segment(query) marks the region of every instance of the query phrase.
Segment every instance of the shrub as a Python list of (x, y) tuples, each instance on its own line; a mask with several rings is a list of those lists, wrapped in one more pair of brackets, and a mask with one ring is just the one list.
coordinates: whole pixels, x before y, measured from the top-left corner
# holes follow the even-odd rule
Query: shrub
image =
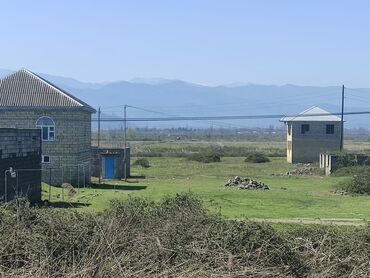
[(215, 153), (194, 153), (187, 158), (190, 160), (191, 160), (204, 163), (208, 163), (221, 162), (221, 158), (219, 154)]
[(145, 158), (140, 158), (136, 160), (133, 164), (135, 166), (140, 166), (144, 168), (149, 168), (150, 166), (150, 165), (149, 161)]
[(258, 163), (263, 163), (270, 162), (270, 160), (265, 154), (258, 152), (253, 152), (249, 154), (248, 154), (245, 160), (245, 162)]
[(331, 175), (333, 176), (342, 177), (347, 177), (357, 175), (363, 173), (364, 169), (365, 168), (369, 166), (355, 165), (357, 166), (352, 166), (344, 167), (337, 169), (335, 169)]
[(370, 195), (370, 168), (368, 167), (363, 167), (362, 171), (357, 174), (353, 176), (352, 180), (343, 187), (344, 190), (350, 193), (359, 194), (365, 194)]

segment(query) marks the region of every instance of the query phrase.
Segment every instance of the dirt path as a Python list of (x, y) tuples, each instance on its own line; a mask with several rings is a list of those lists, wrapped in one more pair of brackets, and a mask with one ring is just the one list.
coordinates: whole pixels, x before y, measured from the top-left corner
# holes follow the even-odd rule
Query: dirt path
[(305, 218), (283, 219), (275, 219), (253, 218), (249, 218), (248, 220), (259, 222), (275, 223), (294, 224), (315, 224), (328, 225), (349, 226), (364, 226), (370, 223), (369, 221), (366, 221), (362, 219), (313, 219)]

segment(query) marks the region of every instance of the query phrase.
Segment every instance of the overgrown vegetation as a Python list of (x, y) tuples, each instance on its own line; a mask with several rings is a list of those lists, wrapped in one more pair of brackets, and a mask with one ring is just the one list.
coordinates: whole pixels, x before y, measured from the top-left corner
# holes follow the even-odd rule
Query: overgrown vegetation
[(149, 163), (148, 159), (144, 158), (140, 158), (136, 160), (132, 165), (137, 166), (141, 166), (143, 168), (148, 168), (150, 167), (150, 163)]
[(137, 142), (131, 143), (132, 156), (141, 157), (187, 157), (192, 154), (201, 152), (204, 153), (217, 152), (222, 157), (245, 157), (252, 152), (261, 152), (270, 157), (285, 157), (286, 153), (285, 144), (281, 143), (267, 143), (263, 144), (260, 142), (225, 142), (221, 143), (211, 142), (194, 142), (190, 141), (184, 142), (169, 142)]
[(370, 166), (366, 166), (356, 165), (357, 166), (352, 166), (344, 167), (337, 169), (331, 174), (331, 176), (340, 177), (347, 177), (356, 175), (362, 173), (365, 169), (366, 168)]
[(370, 166), (365, 166), (367, 167), (358, 168), (358, 172), (353, 177), (350, 181), (345, 184), (342, 188), (347, 192), (355, 194), (365, 194), (370, 195)]
[(336, 154), (338, 160), (336, 164), (336, 169), (340, 169), (346, 167), (351, 167), (356, 165), (356, 162), (355, 157), (353, 154), (343, 153), (338, 153)]
[[(334, 173), (343, 171), (343, 173), (345, 173), (349, 171), (356, 171), (356, 168), (362, 168), (363, 166), (370, 165), (370, 162), (365, 153), (336, 153), (335, 155), (337, 156), (337, 160)], [(360, 161), (357, 159), (362, 156), (364, 156), (364, 158), (360, 159)]]
[(110, 209), (98, 214), (79, 213), (75, 211), (31, 208), (24, 202), (0, 207), (0, 276), (47, 277), (187, 277), (308, 277), (365, 277), (369, 275), (368, 261), (370, 260), (370, 227), (354, 228), (347, 230), (331, 227), (301, 227), (277, 231), (268, 224), (245, 221), (226, 220), (214, 215), (208, 214), (198, 199), (186, 194), (182, 194), (156, 203), (145, 199), (133, 198), (123, 201), (113, 201)]
[(167, 143), (155, 145), (147, 144), (148, 145), (143, 144), (138, 151), (132, 153), (133, 156), (142, 157), (160, 157), (164, 156), (169, 157), (188, 157), (195, 153), (208, 153), (215, 152), (222, 157), (245, 157), (254, 152), (259, 152), (264, 154), (270, 157), (286, 157), (286, 150), (283, 148), (271, 147), (267, 147), (264, 149), (257, 149), (251, 146), (247, 147), (248, 146), (222, 145), (222, 146), (215, 144), (187, 144), (185, 143), (181, 144), (181, 147), (175, 144)]
[(258, 152), (251, 152), (250, 155), (249, 153), (245, 159), (245, 162), (256, 163), (263, 163), (270, 162), (270, 160), (264, 153)]

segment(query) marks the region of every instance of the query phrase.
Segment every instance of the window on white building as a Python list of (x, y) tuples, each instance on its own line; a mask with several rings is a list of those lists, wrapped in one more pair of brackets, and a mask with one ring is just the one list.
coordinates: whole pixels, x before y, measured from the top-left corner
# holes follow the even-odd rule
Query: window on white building
[(327, 124), (326, 127), (326, 134), (334, 134), (334, 124)]
[(310, 127), (309, 124), (302, 124), (301, 127), (301, 134), (305, 134), (305, 133), (309, 132)]
[(49, 117), (44, 116), (40, 118), (39, 118), (36, 124), (36, 127), (40, 128), (42, 133), (41, 136), (43, 141), (54, 141), (55, 139), (55, 124), (53, 120)]

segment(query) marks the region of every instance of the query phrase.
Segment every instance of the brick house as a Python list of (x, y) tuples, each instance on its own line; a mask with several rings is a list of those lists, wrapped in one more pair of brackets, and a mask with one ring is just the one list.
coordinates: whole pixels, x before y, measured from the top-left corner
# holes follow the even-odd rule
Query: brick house
[(80, 184), (82, 185), (90, 182), (91, 144), (91, 114), (97, 112), (92, 107), (42, 78), (29, 70), (22, 69), (0, 80), (0, 128), (37, 128), (41, 129), (42, 148), (42, 167), (43, 173), (42, 178), (44, 182), (49, 182), (48, 173), (52, 172), (51, 184), (55, 185), (59, 185), (64, 182), (69, 182), (75, 185)]
[(317, 162), (319, 161), (320, 153), (327, 152), (335, 152), (340, 151), (341, 139), (341, 119), (338, 117), (318, 107), (314, 106), (304, 111), (296, 116), (282, 118), (280, 121), (285, 123), (287, 127), (287, 162), (292, 163), (300, 163)]

